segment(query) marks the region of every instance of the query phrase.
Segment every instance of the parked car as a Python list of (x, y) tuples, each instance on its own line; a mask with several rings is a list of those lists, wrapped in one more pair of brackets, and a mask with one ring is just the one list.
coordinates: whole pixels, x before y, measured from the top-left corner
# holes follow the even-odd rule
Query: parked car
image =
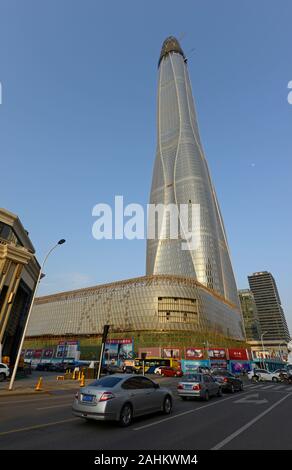
[(36, 370), (39, 371), (48, 371), (52, 370), (50, 368), (51, 364), (49, 363), (38, 363), (36, 366)]
[(146, 377), (137, 375), (132, 375), (116, 374), (111, 376), (106, 376), (83, 388), (76, 394), (72, 409), (74, 415), (87, 420), (112, 420), (116, 421), (123, 427), (130, 425), (133, 418), (151, 413), (160, 411), (166, 414), (170, 414), (172, 410), (173, 397), (170, 390), (163, 387)]
[(160, 367), (156, 367), (154, 371), (155, 374), (160, 375), (161, 375), (162, 369), (163, 369), (168, 366), (158, 366)]
[(123, 373), (128, 374), (132, 374), (136, 373), (136, 371), (134, 367), (132, 366), (123, 366)]
[(216, 369), (212, 371), (212, 375), (219, 384), (220, 384), (223, 391), (228, 391), (232, 393), (236, 391), (242, 391), (243, 389), (243, 381), (238, 377), (237, 377), (228, 371), (224, 369)]
[(266, 381), (279, 382), (280, 380), (278, 376), (276, 374), (265, 369), (256, 368), (252, 371), (248, 372), (248, 376), (251, 380), (256, 382), (259, 381)]
[(101, 369), (102, 374), (110, 375), (118, 373), (122, 373), (123, 372), (123, 368), (120, 367), (115, 365), (104, 365), (106, 366), (102, 366), (102, 371)]
[(282, 377), (284, 380), (284, 378), (288, 378), (289, 374), (290, 373), (286, 370), (288, 369), (280, 368), (282, 369), (278, 369), (273, 372), (281, 381)]
[(170, 377), (181, 377), (183, 376), (183, 372), (179, 369), (178, 369), (171, 367), (163, 367), (161, 370), (161, 374), (159, 375)]
[(210, 374), (200, 373), (194, 373), (185, 375), (184, 379), (178, 383), (177, 390), (179, 396), (184, 400), (191, 398), (200, 398), (208, 401), (211, 396), (222, 396), (222, 388), (220, 384)]
[(3, 381), (8, 378), (10, 374), (10, 370), (8, 366), (6, 364), (2, 363), (0, 363), (0, 381)]
[(64, 373), (68, 370), (71, 372), (73, 372), (76, 366), (74, 363), (65, 363), (62, 362), (58, 363), (50, 363), (49, 368), (48, 370), (50, 371)]

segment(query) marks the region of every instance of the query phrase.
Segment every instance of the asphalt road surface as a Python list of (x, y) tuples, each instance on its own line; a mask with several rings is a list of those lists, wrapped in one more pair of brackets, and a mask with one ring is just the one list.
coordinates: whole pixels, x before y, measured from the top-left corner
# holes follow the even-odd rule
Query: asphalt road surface
[(246, 385), (244, 391), (233, 394), (224, 394), (222, 398), (212, 398), (209, 402), (197, 401), (182, 401), (175, 395), (177, 379), (167, 379), (162, 386), (169, 386), (173, 391), (175, 396), (173, 413), (169, 417), (158, 414), (136, 419), (129, 428), (120, 428), (115, 423), (103, 422), (87, 422), (72, 416), (71, 407), (73, 399), (72, 392), (65, 391), (54, 395), (39, 395), (16, 397), (1, 397), (0, 402), (0, 449), (90, 449), (94, 450), (157, 449), (165, 450), (238, 449), (292, 449), (291, 423), (292, 419), (292, 385), (264, 383)]

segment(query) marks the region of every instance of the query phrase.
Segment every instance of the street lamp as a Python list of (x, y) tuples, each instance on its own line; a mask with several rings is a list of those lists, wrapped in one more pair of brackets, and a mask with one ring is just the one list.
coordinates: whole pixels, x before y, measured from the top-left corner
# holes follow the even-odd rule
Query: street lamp
[(264, 351), (264, 347), (263, 336), (269, 332), (267, 331), (263, 332), (261, 335), (262, 351), (263, 356), (263, 360), (264, 370), (265, 368), (265, 362)]
[(25, 337), (29, 322), (34, 302), (40, 281), (43, 276), (43, 270), (46, 262), (49, 256), (56, 247), (65, 243), (66, 239), (60, 239), (48, 252), (45, 257), (42, 263), (39, 273), (35, 288), (30, 306), (22, 336), (18, 352), (10, 382), (9, 386), (9, 390), (11, 391), (13, 387), (16, 374), (21, 354)]

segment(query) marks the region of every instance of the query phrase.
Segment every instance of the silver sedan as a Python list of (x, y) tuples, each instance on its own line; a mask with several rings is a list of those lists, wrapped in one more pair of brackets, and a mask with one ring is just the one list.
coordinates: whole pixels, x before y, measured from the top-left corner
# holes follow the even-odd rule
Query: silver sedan
[(178, 395), (184, 400), (188, 398), (201, 398), (208, 401), (211, 396), (222, 396), (222, 391), (221, 386), (210, 374), (196, 373), (190, 374), (185, 375), (185, 378), (178, 383), (177, 388)]
[(72, 409), (74, 415), (89, 420), (114, 420), (124, 427), (129, 425), (134, 417), (160, 411), (166, 414), (170, 414), (172, 410), (173, 397), (171, 391), (166, 388), (161, 387), (150, 379), (143, 376), (115, 374), (111, 376), (105, 376), (85, 387), (82, 387), (75, 397)]

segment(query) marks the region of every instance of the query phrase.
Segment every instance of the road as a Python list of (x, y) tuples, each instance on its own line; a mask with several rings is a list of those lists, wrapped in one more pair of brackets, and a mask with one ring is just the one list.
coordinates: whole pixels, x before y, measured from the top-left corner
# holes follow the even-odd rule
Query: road
[[(121, 429), (115, 423), (86, 422), (81, 419), (73, 417), (71, 413), (72, 391), (61, 391), (57, 394), (49, 395), (34, 395), (19, 397), (1, 397), (0, 402), (0, 449), (91, 449), (95, 450), (154, 449), (168, 450), (235, 449), (292, 449), (291, 425), (292, 417), (292, 385), (263, 383), (246, 385), (244, 391), (233, 394), (224, 394), (222, 398), (212, 398), (209, 402), (197, 401), (181, 401), (176, 395), (172, 416), (154, 415), (137, 419), (129, 428)], [(164, 379), (163, 386), (169, 386), (175, 392), (177, 379)]]

